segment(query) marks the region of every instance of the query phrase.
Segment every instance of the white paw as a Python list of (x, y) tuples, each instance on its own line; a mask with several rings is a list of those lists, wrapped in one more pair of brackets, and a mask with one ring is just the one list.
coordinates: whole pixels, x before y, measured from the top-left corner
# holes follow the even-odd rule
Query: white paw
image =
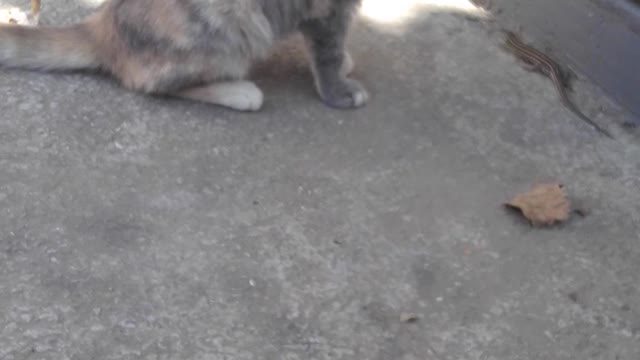
[(239, 81), (237, 82), (221, 84), (220, 85), (217, 90), (219, 104), (240, 111), (257, 111), (262, 107), (264, 98), (263, 92), (252, 82), (248, 81)]
[(16, 7), (11, 8), (4, 8), (0, 9), (0, 24), (10, 24), (28, 26), (37, 26), (39, 22), (39, 13), (28, 13), (23, 11)]
[(363, 106), (367, 103), (369, 99), (369, 94), (364, 88), (353, 93), (353, 99), (354, 107), (359, 107)]

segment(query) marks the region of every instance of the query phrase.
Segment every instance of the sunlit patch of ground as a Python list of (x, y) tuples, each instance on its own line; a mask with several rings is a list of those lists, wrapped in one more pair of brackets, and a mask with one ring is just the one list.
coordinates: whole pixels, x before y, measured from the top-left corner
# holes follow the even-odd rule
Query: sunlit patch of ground
[(364, 0), (361, 10), (361, 14), (366, 18), (375, 22), (385, 24), (401, 24), (409, 20), (419, 11), (446, 11), (466, 13), (473, 15), (482, 16), (483, 11), (468, 0), (368, 0)]

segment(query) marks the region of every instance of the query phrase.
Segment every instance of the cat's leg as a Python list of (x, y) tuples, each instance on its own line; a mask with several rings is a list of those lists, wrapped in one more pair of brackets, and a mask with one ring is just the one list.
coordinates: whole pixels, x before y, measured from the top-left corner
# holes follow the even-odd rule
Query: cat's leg
[(317, 90), (324, 103), (337, 108), (353, 108), (363, 106), (368, 100), (369, 95), (364, 87), (358, 81), (345, 77), (353, 68), (353, 63), (345, 48), (345, 39), (351, 18), (351, 14), (348, 10), (343, 12), (334, 12), (327, 18), (309, 20), (303, 23), (300, 29), (304, 36), (312, 57), (312, 69)]
[(171, 95), (182, 98), (197, 101), (218, 105), (241, 111), (258, 111), (262, 106), (264, 97), (262, 92), (253, 82), (242, 80), (241, 81), (219, 82), (213, 83), (203, 86), (195, 87), (182, 90), (172, 93)]
[(348, 51), (344, 51), (344, 57), (340, 70), (340, 74), (345, 77), (349, 75), (353, 72), (355, 65), (354, 61), (352, 57)]

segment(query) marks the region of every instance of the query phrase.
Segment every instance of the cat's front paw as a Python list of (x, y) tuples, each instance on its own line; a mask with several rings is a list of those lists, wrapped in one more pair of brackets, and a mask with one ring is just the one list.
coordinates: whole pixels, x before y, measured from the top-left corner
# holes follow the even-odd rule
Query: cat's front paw
[(221, 105), (240, 111), (257, 111), (262, 107), (264, 96), (262, 91), (251, 81), (238, 81), (228, 83), (216, 84), (217, 88), (215, 102)]
[(340, 81), (334, 83), (329, 86), (324, 86), (320, 91), (320, 96), (323, 102), (329, 106), (336, 108), (343, 109), (357, 108), (365, 105), (369, 99), (369, 95), (366, 89), (356, 80), (344, 78)]

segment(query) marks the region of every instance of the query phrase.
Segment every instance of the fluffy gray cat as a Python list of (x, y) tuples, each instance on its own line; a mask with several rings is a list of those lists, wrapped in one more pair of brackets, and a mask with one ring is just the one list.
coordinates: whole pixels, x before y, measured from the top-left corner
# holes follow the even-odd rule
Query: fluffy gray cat
[(263, 92), (246, 77), (254, 61), (264, 58), (277, 40), (298, 31), (302, 33), (311, 55), (311, 66), (319, 96), (327, 105), (338, 108), (353, 108), (365, 105), (369, 95), (360, 83), (347, 77), (353, 67), (352, 59), (345, 50), (345, 39), (351, 20), (361, 0), (110, 0), (79, 24), (67, 27), (33, 27), (14, 25), (0, 25), (0, 65), (41, 70), (61, 70), (90, 69), (107, 71), (129, 89), (146, 93), (168, 95), (215, 104), (238, 110), (251, 111), (258, 110), (263, 104)]

